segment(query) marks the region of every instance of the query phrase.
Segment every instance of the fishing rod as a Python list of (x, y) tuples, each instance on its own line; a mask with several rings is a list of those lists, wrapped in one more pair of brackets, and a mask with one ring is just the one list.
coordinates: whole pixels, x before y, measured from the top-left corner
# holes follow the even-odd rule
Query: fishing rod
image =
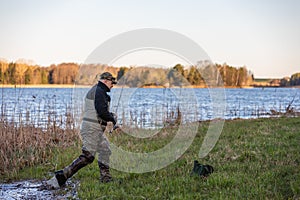
[(294, 95), (292, 100), (289, 104), (286, 109), (286, 112), (288, 112), (292, 110), (290, 108), (293, 103), (298, 92), (297, 90), (295, 94), (296, 95)]
[(121, 89), (121, 90), (118, 100), (116, 109), (116, 113), (118, 113), (118, 109), (120, 102), (121, 97), (123, 92), (124, 86), (124, 84)]
[[(126, 82), (125, 80), (124, 83), (122, 86), (118, 100), (115, 113), (117, 114), (118, 112), (118, 110), (121, 98), (123, 92), (124, 86)], [(118, 125), (114, 125), (113, 127), (109, 132), (111, 135), (112, 133), (115, 129), (119, 128), (119, 126)]]

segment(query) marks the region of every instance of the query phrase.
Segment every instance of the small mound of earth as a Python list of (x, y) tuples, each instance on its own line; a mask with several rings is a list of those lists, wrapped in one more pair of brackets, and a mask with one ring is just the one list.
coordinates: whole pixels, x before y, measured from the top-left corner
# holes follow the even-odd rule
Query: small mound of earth
[(0, 183), (0, 200), (36, 200), (34, 199), (43, 200), (53, 200), (74, 199), (78, 199), (77, 194), (77, 187), (79, 186), (79, 182), (77, 180), (77, 182), (69, 180), (66, 187), (55, 189), (47, 187), (46, 182), (45, 182), (38, 180), (24, 180), (26, 181), (21, 181), (10, 183)]

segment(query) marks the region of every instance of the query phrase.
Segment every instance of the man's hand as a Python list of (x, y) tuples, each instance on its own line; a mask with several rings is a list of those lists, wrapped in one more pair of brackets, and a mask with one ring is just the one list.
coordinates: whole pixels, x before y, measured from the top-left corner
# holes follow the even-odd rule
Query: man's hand
[(120, 126), (116, 126), (116, 128), (114, 130), (116, 134), (121, 134), (122, 132), (122, 130)]
[(121, 132), (121, 128), (117, 125), (112, 126), (114, 127), (108, 132), (111, 134), (112, 134), (112, 132), (116, 131), (114, 132), (119, 133)]
[(114, 130), (121, 128), (117, 125), (114, 125), (113, 127), (113, 131)]

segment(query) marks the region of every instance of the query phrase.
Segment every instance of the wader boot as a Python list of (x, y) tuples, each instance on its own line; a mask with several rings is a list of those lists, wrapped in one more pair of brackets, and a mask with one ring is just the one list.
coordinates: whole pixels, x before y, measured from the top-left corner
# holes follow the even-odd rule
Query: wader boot
[(112, 181), (112, 177), (109, 170), (109, 166), (104, 164), (100, 162), (98, 162), (98, 163), (100, 170), (100, 181), (103, 183), (107, 183)]
[(93, 162), (94, 158), (94, 157), (90, 152), (83, 150), (82, 149), (82, 154), (67, 167), (62, 170), (61, 170), (55, 172), (55, 176), (57, 180), (60, 187), (64, 185), (65, 185), (66, 182), (68, 178), (72, 177), (76, 172), (85, 166)]

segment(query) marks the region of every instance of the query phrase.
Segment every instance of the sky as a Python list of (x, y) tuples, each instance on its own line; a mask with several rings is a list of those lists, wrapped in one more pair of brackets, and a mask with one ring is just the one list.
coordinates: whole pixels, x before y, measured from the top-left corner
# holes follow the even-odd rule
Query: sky
[[(108, 1), (94, 0), (0, 0), (0, 57), (10, 62), (14, 62), (20, 59), (33, 60), (37, 65), (47, 66), (64, 62), (84, 63), (86, 58), (100, 45), (111, 38), (125, 32), (143, 28), (154, 28), (170, 30), (182, 34), (197, 43), (208, 55), (213, 62), (221, 64), (225, 63), (235, 67), (245, 66), (254, 74), (255, 78), (281, 78), (300, 71), (300, 1), (296, 0), (185, 0), (122, 0), (112, 0)], [(112, 64), (119, 65), (138, 65), (150, 63), (160, 65), (173, 65), (181, 61), (178, 57), (164, 53), (159, 55), (149, 51), (131, 53)], [(163, 57), (160, 61), (159, 57)]]

